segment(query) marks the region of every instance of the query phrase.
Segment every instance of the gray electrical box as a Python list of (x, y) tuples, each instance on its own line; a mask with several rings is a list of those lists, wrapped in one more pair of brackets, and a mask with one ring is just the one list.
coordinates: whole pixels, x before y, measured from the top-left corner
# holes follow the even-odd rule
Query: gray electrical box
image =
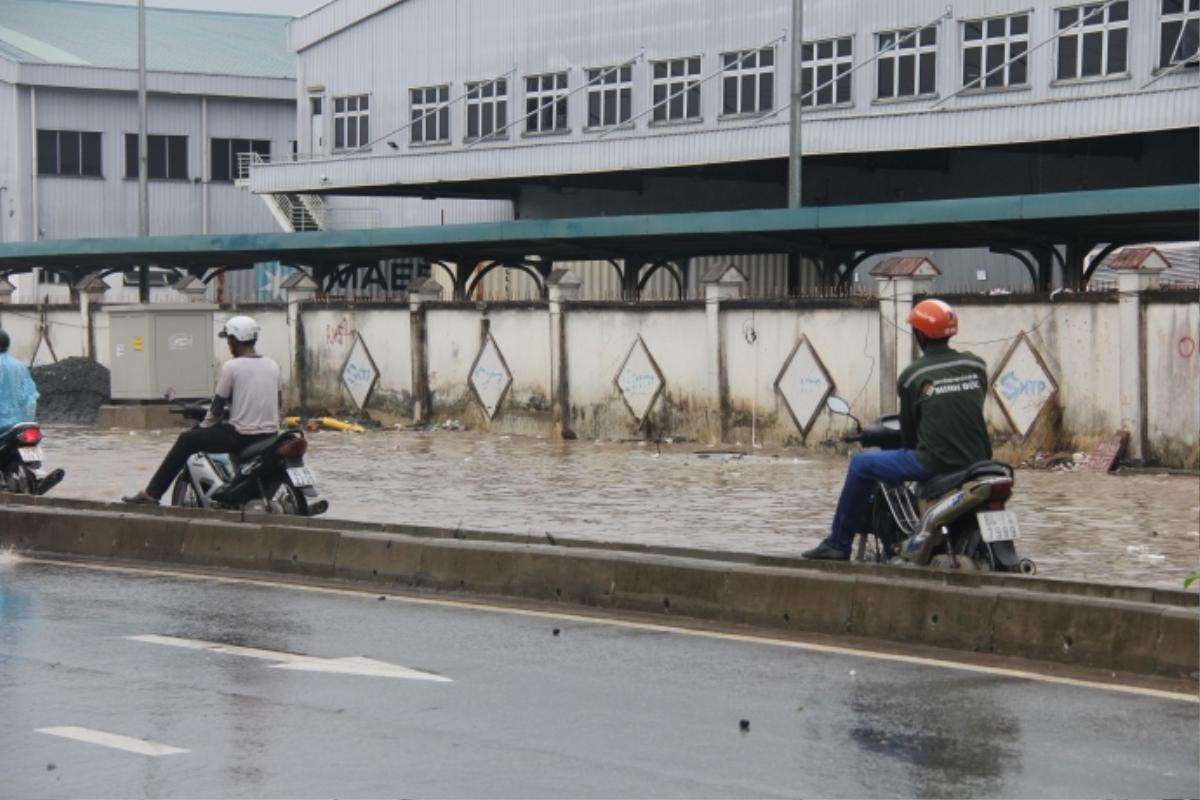
[(215, 305), (191, 303), (187, 304), (163, 304), (111, 307), (106, 310), (110, 321), (109, 340), (112, 399), (120, 401), (161, 401), (168, 389), (173, 389), (176, 397), (197, 399), (210, 397), (214, 389), (214, 317)]

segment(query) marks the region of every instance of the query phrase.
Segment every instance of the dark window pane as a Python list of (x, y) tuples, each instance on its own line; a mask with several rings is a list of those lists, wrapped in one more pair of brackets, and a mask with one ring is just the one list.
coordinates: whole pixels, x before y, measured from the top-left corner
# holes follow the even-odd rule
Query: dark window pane
[(138, 136), (135, 134), (126, 134), (124, 139), (125, 145), (125, 178), (138, 178)]
[(898, 80), (897, 95), (903, 97), (915, 94), (916, 88), (916, 60), (914, 56), (910, 55), (903, 55), (898, 60)]
[(496, 94), (499, 96), (507, 94), (507, 79), (501, 79), (495, 82)]
[(477, 138), (479, 129), (479, 109), (476, 104), (467, 108), (467, 136), (472, 139)]
[(151, 179), (167, 179), (167, 136), (149, 136), (148, 153), (148, 174)]
[(688, 64), (689, 75), (698, 75), (701, 70), (701, 59), (697, 57), (689, 59)]
[(623, 123), (629, 121), (632, 115), (631, 106), (631, 89), (622, 89), (620, 92), (620, 103), (619, 122)]
[(1184, 8), (1184, 0), (1162, 0), (1162, 14), (1168, 14), (1181, 13)]
[(896, 38), (895, 34), (890, 33), (879, 34), (879, 41), (878, 48), (880, 52), (887, 50), (894, 45)]
[(503, 100), (499, 100), (496, 104), (496, 128), (503, 128), (507, 123), (507, 102)]
[(684, 117), (684, 98), (683, 94), (677, 94), (668, 103), (669, 108), (668, 113), (670, 119), (680, 119)]
[(667, 73), (668, 67), (666, 62), (655, 62), (653, 66), (653, 77), (656, 79), (661, 79), (667, 77), (668, 71)]
[(685, 62), (681, 59), (676, 61), (670, 62), (670, 73), (671, 77), (682, 77), (684, 73)]
[(436, 140), (445, 140), (449, 138), (449, 109), (444, 107), (439, 109), (436, 117), (437, 125), (437, 130), (430, 133), (436, 135)]
[[(839, 102), (849, 102), (851, 98), (851, 78), (846, 74), (846, 77), (839, 77), (837, 84), (837, 98)], [(840, 75), (850, 71), (848, 66), (843, 69), (838, 71)]]
[(335, 98), (335, 113), (344, 113), (346, 109), (346, 98)]
[(666, 119), (667, 110), (664, 101), (668, 94), (666, 86), (662, 84), (658, 84), (653, 87), (654, 120), (661, 121)]
[(1009, 66), (1009, 81), (1010, 85), (1022, 85), (1026, 83), (1028, 79), (1027, 72), (1027, 58), (1024, 56), (1012, 62)]
[(310, 112), (312, 116), (319, 116), (322, 112), (322, 98), (318, 97), (312, 97), (310, 100)]
[(1082, 19), (1084, 26), (1091, 26), (1102, 25), (1104, 21), (1105, 13), (1099, 5), (1084, 6)]
[(334, 145), (338, 149), (346, 147), (345, 124), (345, 118), (335, 118), (334, 127), (335, 138)]
[(924, 94), (929, 94), (935, 92), (936, 88), (936, 54), (932, 52), (920, 54), (920, 72), (919, 93)]
[(72, 131), (59, 131), (59, 173), (63, 175), (80, 175), (80, 136), (78, 132)]
[(1028, 16), (1023, 14), (1014, 16), (1010, 20), (1010, 33), (1013, 35), (1025, 35), (1028, 31)]
[(995, 18), (987, 21), (987, 37), (1001, 37), (1005, 36), (1005, 32), (1006, 22), (1004, 18)]
[(359, 126), (359, 145), (363, 146), (370, 142), (369, 127), (369, 118), (367, 115), (363, 115), (360, 119)]
[(167, 177), (174, 179), (186, 179), (188, 175), (187, 142), (187, 137), (183, 136), (166, 137), (168, 141), (168, 153)]
[(1122, 0), (1122, 2), (1115, 3), (1108, 8), (1108, 17), (1110, 22), (1124, 21), (1128, 20), (1128, 4), (1126, 0)]
[(773, 109), (773, 99), (774, 89), (773, 85), (774, 77), (773, 73), (768, 72), (761, 75), (759, 81), (759, 94), (758, 111), (765, 111)]
[(1118, 74), (1126, 71), (1127, 61), (1127, 46), (1128, 30), (1124, 28), (1110, 30), (1109, 35), (1107, 61), (1107, 74)]
[(723, 68), (727, 69), (735, 67), (737, 63), (738, 54), (732, 53), (725, 53), (722, 57)]
[(59, 173), (58, 162), (58, 131), (37, 130), (38, 174), (53, 175)]
[(981, 75), (981, 56), (982, 50), (978, 47), (970, 47), (964, 49), (963, 58), (963, 83), (964, 87), (969, 86), (975, 88), (973, 84)]
[(269, 161), (271, 150), (271, 142), (268, 140), (254, 140), (251, 144), (252, 153), (253, 152), (260, 156), (265, 160)]
[(538, 80), (535, 78), (526, 78), (526, 92), (533, 93), (538, 91)]
[(801, 75), (801, 95), (804, 99), (802, 104), (807, 105), (812, 105), (814, 100), (809, 96), (813, 86), (812, 76), (813, 72), (811, 67), (802, 68)]
[(369, 95), (363, 95), (358, 98), (358, 110), (363, 111), (369, 111)]
[(425, 142), (425, 132), (430, 118), (422, 118), (423, 112), (418, 109), (413, 109), (410, 114), (410, 122), (411, 140), (416, 143)]
[(687, 118), (698, 118), (700, 115), (700, 89), (698, 84), (693, 84), (687, 93)]
[(878, 96), (881, 98), (890, 98), (894, 96), (894, 59), (888, 58), (883, 58), (878, 61), (877, 79), (878, 87)]
[(1004, 85), (1004, 69), (997, 69), (1005, 60), (1005, 45), (1001, 44), (988, 45), (986, 62), (987, 72), (991, 73), (985, 80), (984, 84), (988, 87), (996, 87)]
[(1081, 76), (1091, 76), (1100, 75), (1102, 70), (1103, 40), (1104, 36), (1103, 32), (1088, 32), (1083, 37), (1083, 58)]
[(964, 26), (964, 40), (969, 41), (979, 40), (982, 36), (982, 23), (977, 21), (966, 22)]
[(211, 139), (211, 181), (227, 181), (232, 180), (231, 161), (231, 144), (229, 139)]
[(936, 27), (927, 27), (920, 32), (920, 44), (923, 46), (931, 46), (936, 44), (937, 40), (937, 31)]
[(918, 42), (919, 33), (916, 31), (903, 31), (899, 33), (898, 44), (901, 49), (915, 49)]
[(589, 97), (589, 126), (596, 127), (608, 124), (615, 120), (616, 92), (607, 92), (602, 94), (594, 94)]
[(817, 44), (817, 53), (819, 59), (828, 59), (833, 57), (833, 41), (824, 41)]
[(837, 55), (840, 57), (848, 57), (852, 55), (852, 40), (849, 38), (842, 38), (837, 41)]
[(774, 48), (766, 48), (759, 51), (759, 65), (762, 67), (766, 67), (773, 66), (774, 62)]
[(1187, 21), (1182, 39), (1177, 52), (1177, 60), (1194, 62), (1200, 49), (1200, 20), (1192, 19)]
[(81, 153), (82, 157), (81, 174), (98, 177), (102, 175), (101, 133), (96, 132), (81, 133)]
[(737, 93), (738, 79), (735, 77), (726, 77), (723, 81), (723, 96), (722, 113), (727, 114), (732, 114), (737, 112)]
[(1179, 45), (1179, 37), (1182, 27), (1181, 22), (1167, 22), (1162, 25), (1160, 43), (1160, 58), (1159, 67), (1167, 67), (1176, 59), (1177, 49)]
[(1064, 9), (1059, 11), (1059, 29), (1061, 30), (1069, 27), (1077, 22), (1079, 18), (1079, 13), (1078, 9)]
[(566, 73), (559, 73), (556, 79), (556, 84), (558, 89), (567, 89), (568, 84), (567, 75)]
[(1068, 79), (1076, 77), (1076, 71), (1078, 36), (1066, 36), (1059, 39), (1057, 79)]
[(809, 61), (813, 60), (813, 55), (814, 49), (811, 43), (802, 44), (801, 53), (801, 61)]
[(753, 112), (756, 94), (755, 89), (755, 77), (752, 75), (746, 75), (741, 78), (741, 83), (740, 112)]

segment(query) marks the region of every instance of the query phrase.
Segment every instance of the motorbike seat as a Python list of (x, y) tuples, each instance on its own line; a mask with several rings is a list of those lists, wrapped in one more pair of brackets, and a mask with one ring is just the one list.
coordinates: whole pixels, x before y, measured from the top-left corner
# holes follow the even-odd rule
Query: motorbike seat
[(276, 444), (280, 443), (287, 434), (284, 433), (268, 436), (252, 444), (235, 454), (235, 460), (241, 464), (267, 451)]
[(986, 460), (975, 463), (964, 469), (954, 472), (937, 475), (919, 485), (917, 491), (918, 499), (928, 499), (940, 496), (954, 490), (966, 482), (983, 477), (1012, 477), (1012, 468), (1007, 464), (993, 460)]

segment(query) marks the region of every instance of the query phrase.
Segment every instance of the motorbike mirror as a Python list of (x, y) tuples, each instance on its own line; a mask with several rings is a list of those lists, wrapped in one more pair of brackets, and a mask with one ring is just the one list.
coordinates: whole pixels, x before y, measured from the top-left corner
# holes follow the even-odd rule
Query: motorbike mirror
[(164, 393), (164, 398), (169, 402), (173, 402), (176, 397), (176, 392), (173, 387), (168, 387)]
[(830, 395), (826, 401), (826, 406), (830, 412), (840, 415), (851, 416), (851, 412), (849, 404), (841, 397), (834, 395)]

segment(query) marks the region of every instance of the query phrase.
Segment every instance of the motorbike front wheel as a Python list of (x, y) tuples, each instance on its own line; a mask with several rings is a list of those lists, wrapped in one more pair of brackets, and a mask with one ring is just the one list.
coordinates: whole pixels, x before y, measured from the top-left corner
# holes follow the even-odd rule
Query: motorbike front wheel
[(184, 507), (197, 508), (202, 506), (199, 496), (192, 482), (182, 473), (176, 480), (172, 490), (171, 501), (171, 505), (178, 507)]

